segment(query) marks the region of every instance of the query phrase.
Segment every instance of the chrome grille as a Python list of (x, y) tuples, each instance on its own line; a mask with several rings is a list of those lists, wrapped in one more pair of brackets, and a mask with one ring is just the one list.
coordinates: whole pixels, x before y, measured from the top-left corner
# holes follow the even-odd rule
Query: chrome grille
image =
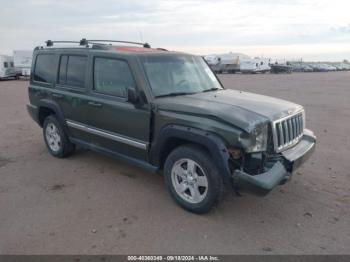
[(275, 151), (279, 152), (292, 146), (299, 142), (299, 141), (303, 135), (304, 125), (304, 113), (303, 111), (293, 115), (277, 120), (273, 122), (273, 133), (274, 145)]

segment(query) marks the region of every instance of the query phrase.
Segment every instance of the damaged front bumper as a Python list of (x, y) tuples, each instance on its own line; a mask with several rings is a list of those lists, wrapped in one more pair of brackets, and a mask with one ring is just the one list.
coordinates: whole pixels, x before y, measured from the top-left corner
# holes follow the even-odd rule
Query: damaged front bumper
[(316, 138), (314, 134), (311, 130), (305, 129), (303, 137), (298, 144), (291, 148), (281, 153), (281, 160), (277, 161), (269, 170), (263, 173), (256, 175), (251, 175), (241, 170), (235, 170), (233, 174), (234, 184), (239, 188), (243, 188), (253, 192), (254, 193), (260, 195), (265, 195), (271, 191), (274, 187), (287, 181), (290, 177), (293, 171), (306, 161), (313, 152), (315, 148), (316, 142)]

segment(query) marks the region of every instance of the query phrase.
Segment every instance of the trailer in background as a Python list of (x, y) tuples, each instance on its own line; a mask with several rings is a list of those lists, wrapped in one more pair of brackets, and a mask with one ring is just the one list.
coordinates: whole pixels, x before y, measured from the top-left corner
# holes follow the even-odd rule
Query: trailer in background
[(244, 54), (239, 53), (235, 53), (229, 52), (231, 53), (219, 54), (214, 54), (206, 56), (204, 58), (215, 73), (235, 73), (239, 71), (240, 69), (240, 60), (245, 59), (250, 59), (250, 57)]
[(14, 61), (12, 56), (2, 55), (0, 55), (0, 79), (12, 78), (13, 77), (17, 78), (18, 74), (18, 73), (14, 66)]
[(31, 50), (15, 50), (13, 51), (14, 59), (14, 66), (20, 71), (22, 76), (30, 76), (32, 60), (33, 51)]
[(262, 58), (256, 57), (252, 59), (241, 59), (240, 62), (240, 71), (243, 73), (265, 73), (270, 71), (271, 67), (269, 66), (270, 62), (270, 59), (266, 58)]

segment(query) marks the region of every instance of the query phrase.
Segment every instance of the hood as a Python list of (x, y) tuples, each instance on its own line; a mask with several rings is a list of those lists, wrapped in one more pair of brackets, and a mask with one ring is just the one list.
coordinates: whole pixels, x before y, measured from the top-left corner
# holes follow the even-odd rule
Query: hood
[(259, 125), (278, 119), (293, 113), (302, 109), (301, 106), (284, 100), (237, 90), (229, 90), (228, 89), (210, 92), (198, 93), (189, 95), (158, 98), (154, 100), (160, 110), (176, 112), (186, 114), (192, 114), (207, 117), (214, 118), (218, 120), (238, 127), (248, 132), (250, 132)]

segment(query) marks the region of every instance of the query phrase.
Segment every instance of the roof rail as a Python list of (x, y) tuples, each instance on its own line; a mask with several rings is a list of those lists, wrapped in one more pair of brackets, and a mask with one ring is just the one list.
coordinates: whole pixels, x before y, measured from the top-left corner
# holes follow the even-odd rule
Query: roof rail
[(132, 44), (144, 46), (142, 47), (146, 48), (151, 48), (151, 46), (147, 43), (134, 42), (130, 41), (113, 40), (88, 40), (84, 38), (79, 42), (86, 44), (90, 43), (94, 44), (98, 44), (96, 43), (101, 42), (120, 43)]
[(53, 43), (79, 43), (80, 45), (80, 41), (56, 41), (49, 40), (45, 41), (47, 47), (51, 47), (55, 44)]
[(55, 41), (49, 40), (45, 41), (47, 47), (51, 47), (55, 44), (53, 43), (61, 43), (66, 44), (77, 43), (81, 46), (87, 46), (90, 44), (105, 45), (107, 45), (103, 43), (122, 43), (139, 45), (143, 46), (145, 48), (151, 48), (151, 46), (147, 43), (134, 42), (130, 41), (111, 40), (89, 40), (85, 38), (83, 38), (79, 41)]

